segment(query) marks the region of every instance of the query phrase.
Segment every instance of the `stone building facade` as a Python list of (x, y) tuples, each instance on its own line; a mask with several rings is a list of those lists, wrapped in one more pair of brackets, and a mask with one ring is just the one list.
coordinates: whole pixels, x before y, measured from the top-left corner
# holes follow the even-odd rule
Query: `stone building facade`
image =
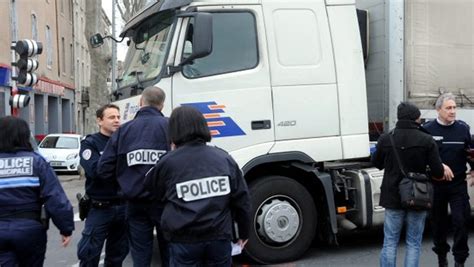
[[(27, 107), (20, 109), (19, 116), (28, 122), (34, 135), (39, 139), (50, 133), (82, 133), (84, 117), (81, 112), (85, 103), (82, 98), (83, 90), (87, 88), (90, 72), (90, 58), (87, 43), (87, 39), (84, 34), (85, 16), (84, 16), (86, 0), (39, 0), (35, 1), (27, 0), (6, 0), (0, 2), (0, 22), (7, 27), (0, 27), (0, 117), (12, 114), (9, 102), (10, 94), (11, 52), (10, 48), (13, 34), (16, 29), (17, 40), (32, 39), (43, 43), (43, 53), (38, 56), (39, 68), (35, 72), (39, 78), (39, 83), (31, 87), (17, 86), (21, 93), (28, 94), (31, 98), (30, 103)], [(16, 11), (16, 28), (12, 17), (13, 11)], [(105, 27), (110, 27), (110, 23), (104, 23)]]

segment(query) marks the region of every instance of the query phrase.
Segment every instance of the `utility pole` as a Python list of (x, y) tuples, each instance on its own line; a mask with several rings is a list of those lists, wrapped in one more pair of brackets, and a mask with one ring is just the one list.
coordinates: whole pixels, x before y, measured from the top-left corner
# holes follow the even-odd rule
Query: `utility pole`
[[(16, 6), (16, 2), (15, 0), (11, 0), (10, 11), (10, 26), (11, 38), (10, 43), (12, 43), (18, 39), (17, 26)], [(10, 79), (11, 94), (11, 98), (12, 100), (17, 93), (18, 95), (18, 90), (15, 79)], [(11, 112), (13, 116), (17, 117), (19, 113), (17, 108), (12, 105)], [(11, 77), (15, 77), (17, 76), (16, 69), (12, 63), (11, 68)], [(16, 62), (16, 55), (15, 51), (11, 50), (11, 57), (12, 61), (10, 62)]]
[[(111, 93), (112, 93), (117, 89), (116, 86), (116, 72), (117, 68), (116, 64), (117, 58), (117, 45), (115, 41), (112, 41), (112, 74), (111, 89)], [(115, 40), (115, 29), (116, 25), (115, 16), (115, 5), (114, 1), (111, 1), (112, 5), (112, 36)]]

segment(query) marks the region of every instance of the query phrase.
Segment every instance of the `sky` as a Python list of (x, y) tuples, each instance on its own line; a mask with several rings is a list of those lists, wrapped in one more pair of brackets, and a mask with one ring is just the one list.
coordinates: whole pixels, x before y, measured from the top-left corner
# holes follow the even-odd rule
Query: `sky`
[[(121, 43), (117, 43), (117, 60), (119, 60), (123, 61), (125, 57), (127, 49), (126, 42), (127, 38)], [(115, 10), (116, 20), (115, 18), (116, 26), (116, 32), (115, 34), (117, 40), (119, 35), (124, 25), (124, 23), (117, 8)], [(116, 1), (112, 0), (102, 0), (102, 7), (109, 18), (112, 23), (112, 4)]]

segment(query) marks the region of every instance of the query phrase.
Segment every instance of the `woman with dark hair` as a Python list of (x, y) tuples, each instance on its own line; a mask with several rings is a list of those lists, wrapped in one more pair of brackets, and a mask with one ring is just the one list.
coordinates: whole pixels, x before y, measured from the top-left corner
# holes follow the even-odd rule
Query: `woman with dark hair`
[(248, 190), (246, 183), (237, 164), (227, 152), (218, 148), (206, 145), (212, 139), (207, 124), (202, 114), (197, 110), (188, 106), (175, 108), (170, 117), (169, 124), (170, 139), (176, 149), (166, 154), (159, 160), (151, 174), (147, 176), (147, 185), (162, 203), (164, 208), (161, 220), (161, 224), (165, 238), (169, 240), (170, 266), (231, 266), (231, 242), (233, 238), (232, 227), (233, 219), (238, 223), (237, 243), (243, 248), (248, 237), (250, 218), (250, 206)]
[(32, 147), (30, 143), (30, 132), (29, 128), (27, 124), (24, 120), (18, 119), (14, 117), (9, 116), (9, 117), (0, 118), (1, 123), (0, 126), (0, 152), (14, 152), (18, 149), (22, 148), (21, 149), (29, 151), (33, 151)]
[(52, 218), (53, 222), (58, 228), (62, 237), (62, 246), (67, 246), (70, 241), (71, 235), (74, 229), (73, 212), (72, 207), (64, 192), (55, 174), (47, 162), (38, 154), (34, 152), (30, 143), (30, 131), (28, 125), (24, 120), (12, 116), (0, 118), (0, 266), (43, 266), (45, 256), (47, 239), (46, 230), (42, 220), (41, 211), (43, 204), (47, 214)]
[(172, 113), (169, 122), (169, 128), (170, 138), (173, 144), (177, 147), (189, 142), (200, 141), (205, 143), (211, 141), (211, 137), (209, 129), (206, 121), (201, 113), (197, 110), (191, 107), (186, 106), (176, 108)]

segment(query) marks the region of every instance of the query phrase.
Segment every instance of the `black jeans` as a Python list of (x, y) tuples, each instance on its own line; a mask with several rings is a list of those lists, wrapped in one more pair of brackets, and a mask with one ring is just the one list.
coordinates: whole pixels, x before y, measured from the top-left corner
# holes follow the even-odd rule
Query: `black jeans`
[(434, 185), (434, 197), (432, 213), (432, 224), (434, 245), (433, 250), (435, 253), (442, 256), (447, 254), (450, 250), (450, 246), (447, 242), (447, 236), (449, 228), (448, 203), (451, 210), (451, 219), (453, 230), (453, 243), (452, 250), (456, 262), (464, 263), (469, 255), (468, 238), (468, 225), (470, 214), (470, 210), (469, 197), (467, 191), (467, 186), (466, 181), (458, 184)]

